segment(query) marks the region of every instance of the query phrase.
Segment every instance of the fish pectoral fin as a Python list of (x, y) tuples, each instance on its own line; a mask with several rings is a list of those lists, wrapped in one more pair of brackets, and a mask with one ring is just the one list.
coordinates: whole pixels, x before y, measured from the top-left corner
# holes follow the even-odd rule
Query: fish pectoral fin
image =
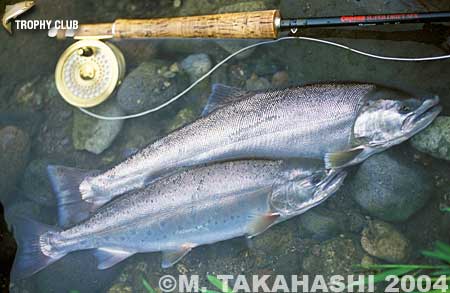
[(100, 270), (107, 269), (135, 254), (135, 252), (133, 252), (112, 248), (102, 247), (95, 250), (94, 255), (96, 258), (98, 262), (97, 268)]
[(265, 213), (267, 214), (263, 214), (255, 215), (254, 217), (249, 224), (247, 238), (251, 238), (263, 232), (267, 229), (280, 217), (280, 213)]
[(324, 158), (325, 164), (326, 169), (332, 169), (345, 167), (360, 162), (368, 157), (368, 150), (371, 149), (364, 146), (358, 146), (358, 147), (344, 151), (338, 152), (326, 153)]
[(190, 252), (194, 246), (193, 244), (185, 244), (178, 250), (170, 250), (162, 251), (162, 260), (161, 265), (163, 269), (168, 268), (172, 266), (182, 259), (182, 258)]
[(232, 102), (238, 101), (244, 98), (249, 95), (249, 92), (243, 90), (238, 88), (225, 85), (221, 84), (214, 84), (212, 87), (212, 91), (209, 97), (206, 105), (202, 113), (202, 116), (206, 116), (208, 114), (221, 107)]

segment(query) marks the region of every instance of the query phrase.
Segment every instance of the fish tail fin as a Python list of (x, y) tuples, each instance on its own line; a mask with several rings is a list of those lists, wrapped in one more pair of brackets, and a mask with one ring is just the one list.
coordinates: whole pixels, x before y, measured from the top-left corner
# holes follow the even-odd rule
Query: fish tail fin
[[(33, 220), (21, 217), (15, 217), (12, 222), (13, 233), (18, 243), (18, 246), (14, 262), (11, 273), (11, 278), (14, 280), (18, 280), (26, 278), (43, 269), (54, 262), (63, 257), (67, 253), (60, 253), (55, 251), (50, 245), (50, 238), (54, 236), (60, 229), (33, 221)], [(51, 249), (44, 253), (43, 248), (47, 247), (48, 245)]]
[[(47, 169), (53, 190), (56, 195), (58, 207), (58, 224), (62, 227), (66, 227), (79, 222), (89, 217), (90, 214), (98, 208), (101, 204), (94, 202), (88, 202), (82, 199), (86, 194), (82, 192), (80, 186), (84, 179), (99, 173), (96, 171), (88, 171), (80, 169), (61, 166), (49, 165)], [(83, 190), (83, 192), (91, 192), (88, 190)]]

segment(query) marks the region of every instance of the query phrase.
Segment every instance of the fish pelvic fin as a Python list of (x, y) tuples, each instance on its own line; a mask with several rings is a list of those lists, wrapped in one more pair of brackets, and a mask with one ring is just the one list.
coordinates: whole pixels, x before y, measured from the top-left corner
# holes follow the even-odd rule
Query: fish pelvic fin
[(325, 167), (327, 169), (334, 169), (341, 168), (357, 164), (363, 161), (378, 151), (374, 148), (367, 146), (360, 146), (344, 151), (338, 152), (326, 153), (324, 157)]
[(52, 187), (57, 199), (58, 211), (58, 224), (62, 227), (67, 227), (80, 222), (88, 217), (99, 207), (104, 203), (102, 202), (88, 202), (83, 200), (80, 190), (80, 185), (84, 179), (99, 173), (99, 171), (88, 171), (80, 169), (61, 166), (49, 165), (47, 169), (48, 174)]
[(171, 250), (163, 251), (162, 254), (162, 258), (161, 267), (164, 269), (171, 267), (178, 262), (185, 256), (190, 252), (195, 245), (193, 244), (185, 244), (178, 250)]
[(280, 213), (274, 213), (270, 212), (265, 214), (259, 215), (255, 215), (251, 221), (248, 228), (248, 233), (247, 237), (250, 238), (254, 237), (262, 233), (266, 230), (280, 217)]
[(28, 277), (40, 271), (64, 256), (66, 253), (54, 252), (49, 241), (54, 234), (60, 231), (60, 229), (33, 221), (33, 220), (22, 217), (14, 217), (12, 220), (13, 233), (18, 243), (18, 248), (16, 254), (11, 273), (11, 278), (14, 280), (20, 280)]
[(131, 256), (136, 253), (134, 251), (132, 252), (119, 249), (103, 247), (95, 250), (94, 255), (97, 259), (98, 263), (97, 267), (100, 271), (101, 270), (107, 269), (113, 266)]

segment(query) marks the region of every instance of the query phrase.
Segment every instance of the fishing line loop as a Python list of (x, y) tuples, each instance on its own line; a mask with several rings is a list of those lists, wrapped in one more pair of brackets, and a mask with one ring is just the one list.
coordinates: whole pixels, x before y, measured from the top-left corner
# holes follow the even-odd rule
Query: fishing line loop
[(214, 66), (206, 73), (181, 92), (172, 98), (158, 106), (139, 113), (123, 116), (110, 117), (97, 114), (83, 108), (79, 108), (79, 110), (88, 115), (101, 120), (126, 120), (141, 117), (160, 110), (168, 106), (182, 97), (194, 87), (209, 76), (220, 67), (234, 57), (245, 51), (258, 46), (275, 43), (286, 40), (302, 40), (314, 42), (332, 46), (347, 50), (357, 54), (376, 59), (389, 61), (412, 62), (437, 61), (438, 60), (450, 59), (450, 55), (446, 55), (427, 57), (416, 58), (400, 57), (393, 57), (378, 55), (366, 52), (335, 42), (322, 39), (308, 37), (294, 36), (287, 36), (275, 40), (263, 41), (250, 45), (236, 51), (225, 58)]

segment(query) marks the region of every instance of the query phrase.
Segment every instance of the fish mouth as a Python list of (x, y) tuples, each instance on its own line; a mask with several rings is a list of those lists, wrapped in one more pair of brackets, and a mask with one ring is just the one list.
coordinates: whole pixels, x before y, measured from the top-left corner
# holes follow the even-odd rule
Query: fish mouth
[(413, 135), (419, 132), (425, 128), (432, 123), (442, 110), (442, 106), (439, 105), (439, 97), (435, 96), (435, 97), (425, 100), (420, 107), (411, 113), (405, 120), (402, 126), (402, 131), (408, 134)]

